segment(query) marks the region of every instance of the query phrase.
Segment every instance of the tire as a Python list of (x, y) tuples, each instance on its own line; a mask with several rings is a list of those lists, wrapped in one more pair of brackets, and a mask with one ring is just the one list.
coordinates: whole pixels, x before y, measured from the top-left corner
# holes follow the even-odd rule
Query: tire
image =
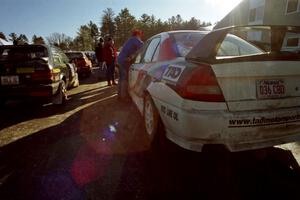
[(65, 81), (63, 80), (61, 84), (61, 88), (60, 91), (62, 95), (62, 98), (61, 105), (67, 104), (66, 103), (68, 97), (67, 96), (67, 90)]
[(146, 132), (150, 141), (151, 148), (155, 150), (159, 150), (165, 146), (166, 140), (165, 134), (165, 130), (158, 111), (154, 104), (154, 103), (150, 95), (145, 96), (144, 107), (144, 122), (146, 130)]
[(64, 80), (63, 81), (62, 79), (61, 84), (59, 88), (59, 94), (54, 98), (53, 103), (53, 104), (60, 105), (65, 105), (67, 100), (68, 99), (67, 94), (66, 84)]
[(78, 73), (75, 73), (74, 81), (73, 82), (70, 88), (74, 88), (79, 87), (80, 83), (79, 82), (79, 78)]
[(75, 87), (79, 87), (80, 83), (79, 82), (79, 78), (78, 73), (75, 73), (75, 80), (73, 85), (74, 89)]

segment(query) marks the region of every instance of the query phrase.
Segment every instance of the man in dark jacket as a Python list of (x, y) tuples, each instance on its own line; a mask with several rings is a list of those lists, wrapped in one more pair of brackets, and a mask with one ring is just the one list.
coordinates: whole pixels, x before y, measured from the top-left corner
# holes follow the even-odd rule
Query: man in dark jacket
[(116, 50), (114, 46), (114, 42), (112, 38), (110, 37), (108, 37), (105, 42), (105, 44), (103, 50), (103, 60), (105, 63), (107, 67), (106, 74), (108, 86), (115, 85), (116, 85), (114, 74), (115, 73), (115, 69), (117, 54)]
[(100, 69), (99, 68), (100, 73), (99, 76), (100, 74), (99, 80), (102, 77), (101, 74), (104, 70), (103, 67), (103, 52), (104, 42), (103, 38), (100, 38), (99, 42), (95, 50), (96, 57), (97, 59), (98, 65)]

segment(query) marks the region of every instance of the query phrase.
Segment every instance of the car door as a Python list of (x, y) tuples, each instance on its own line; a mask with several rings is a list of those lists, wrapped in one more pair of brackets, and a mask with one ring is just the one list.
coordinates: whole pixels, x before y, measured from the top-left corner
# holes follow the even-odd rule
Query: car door
[(137, 56), (136, 59), (135, 63), (130, 67), (129, 78), (129, 91), (131, 96), (138, 106), (139, 110), (142, 110), (142, 106), (143, 106), (141, 102), (139, 102), (143, 100), (143, 91), (140, 89), (143, 88), (144, 81), (146, 77), (146, 69), (156, 61), (155, 57), (157, 57), (157, 52), (156, 54), (160, 41), (160, 37), (155, 37), (151, 39), (150, 39), (145, 46)]

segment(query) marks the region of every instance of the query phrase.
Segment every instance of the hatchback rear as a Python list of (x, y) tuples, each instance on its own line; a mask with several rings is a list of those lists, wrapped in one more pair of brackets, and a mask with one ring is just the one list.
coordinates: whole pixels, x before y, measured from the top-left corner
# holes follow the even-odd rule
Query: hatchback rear
[(67, 52), (65, 53), (70, 60), (70, 61), (74, 63), (77, 68), (77, 71), (79, 75), (85, 75), (89, 76), (91, 74), (92, 70), (92, 63), (90, 59), (88, 58), (84, 52)]
[(10, 45), (12, 46), (1, 46), (0, 49), (0, 97), (2, 103), (9, 99), (39, 98), (50, 101), (57, 95), (59, 95), (61, 83), (60, 78), (61, 73), (60, 69), (53, 68), (51, 54), (47, 46), (41, 45), (20, 45), (16, 46)]

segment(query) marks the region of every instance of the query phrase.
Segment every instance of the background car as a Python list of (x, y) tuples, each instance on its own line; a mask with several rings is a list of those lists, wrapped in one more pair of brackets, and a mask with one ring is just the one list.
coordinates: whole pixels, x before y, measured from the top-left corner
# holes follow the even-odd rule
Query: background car
[(78, 77), (73, 65), (70, 64), (68, 59), (64, 53), (57, 48), (44, 45), (7, 45), (0, 47), (0, 76), (1, 80), (0, 85), (0, 100), (3, 105), (8, 99), (37, 98), (50, 101), (56, 104), (64, 104), (67, 99), (66, 87), (79, 86)]
[(70, 62), (74, 63), (77, 68), (77, 71), (79, 75), (83, 75), (90, 76), (90, 75), (92, 71), (92, 63), (90, 59), (88, 58), (84, 52), (74, 51), (72, 52), (67, 52), (65, 53), (70, 60)]
[[(300, 139), (300, 70), (299, 65), (300, 58), (298, 53), (294, 51), (286, 51), (286, 37), (300, 33), (299, 27), (273, 26), (250, 26), (248, 27), (239, 27), (216, 30), (211, 32), (171, 32), (158, 34), (149, 39), (142, 50), (138, 53), (135, 63), (130, 67), (129, 78), (129, 92), (134, 102), (144, 117), (146, 130), (153, 144), (161, 144), (156, 141), (166, 137), (170, 140), (183, 148), (195, 151), (202, 151), (203, 147), (215, 145), (225, 147), (231, 151), (238, 151), (262, 148), (295, 141)], [(267, 37), (262, 37), (264, 41), (257, 41), (253, 34), (258, 32)], [(264, 50), (258, 46), (265, 46)]]
[(85, 54), (89, 59), (92, 63), (93, 66), (97, 66), (98, 62), (97, 61), (96, 55), (94, 51), (86, 51), (84, 52)]

